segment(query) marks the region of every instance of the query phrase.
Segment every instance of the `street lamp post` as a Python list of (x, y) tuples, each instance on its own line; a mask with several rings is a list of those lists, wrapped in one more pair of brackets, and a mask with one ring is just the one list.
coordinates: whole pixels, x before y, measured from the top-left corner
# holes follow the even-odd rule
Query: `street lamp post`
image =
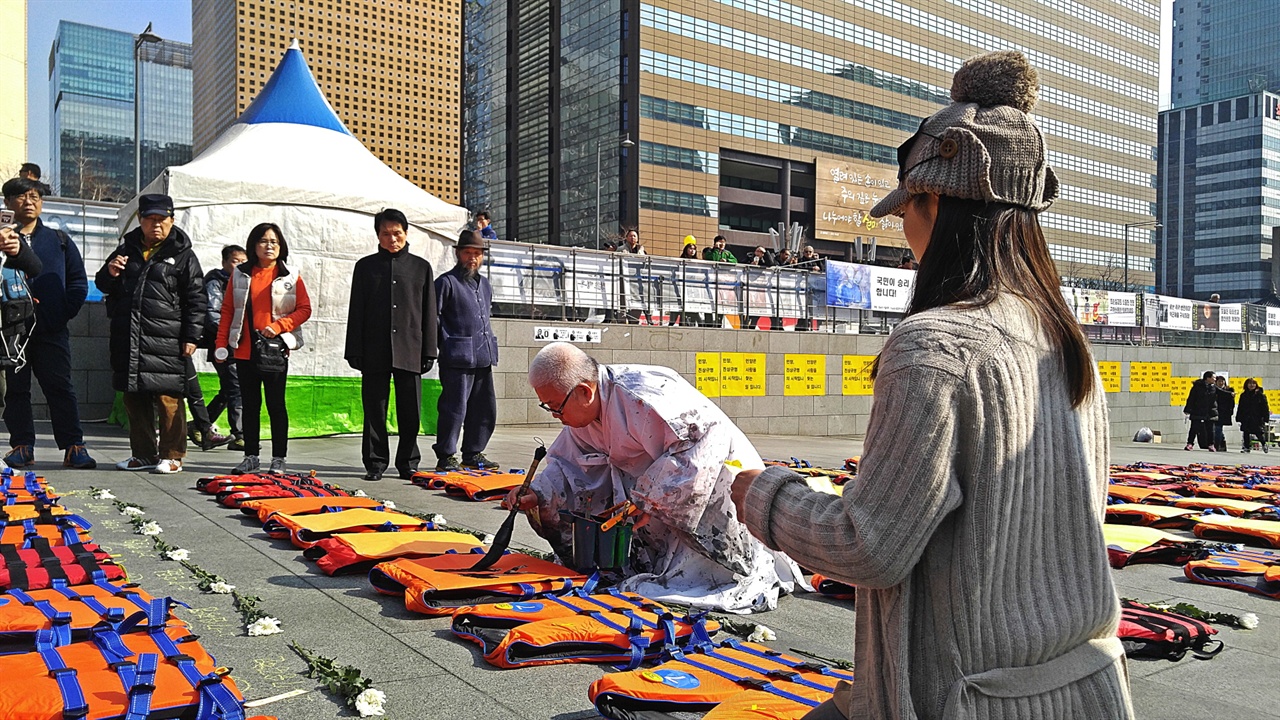
[(151, 32), (153, 24), (149, 23), (145, 30), (136, 37), (134, 45), (135, 74), (134, 83), (134, 122), (135, 144), (135, 195), (139, 194), (141, 187), (141, 146), (140, 123), (140, 92), (141, 74), (140, 49), (143, 43), (157, 43), (163, 41), (160, 37)]
[[(596, 147), (596, 205), (595, 232), (596, 238), (595, 249), (599, 250), (601, 245), (601, 153), (605, 140), (597, 140)], [(637, 144), (629, 138), (629, 133), (615, 140), (620, 148), (632, 148)]]
[(1131, 228), (1138, 227), (1152, 226), (1152, 229), (1159, 230), (1164, 226), (1157, 221), (1152, 220), (1140, 222), (1124, 224), (1124, 291), (1128, 293), (1129, 287), (1129, 234)]

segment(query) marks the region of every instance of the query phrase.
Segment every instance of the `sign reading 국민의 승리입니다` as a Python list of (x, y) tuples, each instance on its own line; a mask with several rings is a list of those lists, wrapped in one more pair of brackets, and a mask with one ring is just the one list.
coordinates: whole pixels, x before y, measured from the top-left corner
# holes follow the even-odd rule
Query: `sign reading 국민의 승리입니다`
[(815, 237), (820, 239), (853, 242), (857, 236), (884, 238), (897, 241), (890, 244), (905, 247), (902, 219), (894, 216), (875, 219), (866, 214), (897, 185), (896, 168), (864, 165), (819, 157), (816, 162), (815, 215)]

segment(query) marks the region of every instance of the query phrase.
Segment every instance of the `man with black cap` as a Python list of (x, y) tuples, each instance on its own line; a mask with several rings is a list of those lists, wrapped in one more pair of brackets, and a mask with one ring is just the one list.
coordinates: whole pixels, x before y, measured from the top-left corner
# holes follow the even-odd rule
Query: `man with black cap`
[(32, 375), (38, 381), (48, 406), (55, 443), (64, 453), (63, 466), (77, 469), (93, 469), (97, 465), (85, 447), (76, 393), (71, 377), (71, 352), (68, 322), (78, 314), (87, 296), (88, 282), (83, 260), (78, 247), (65, 232), (45, 225), (40, 218), (48, 188), (38, 180), (20, 177), (6, 181), (2, 188), (6, 207), (13, 211), (18, 232), (40, 259), (43, 270), (30, 279), (30, 290), (36, 301), (36, 322), (25, 348), (26, 363), (22, 367), (5, 369), (7, 386), (3, 419), (9, 431), (11, 449), (3, 458), (4, 463), (13, 468), (24, 468), (34, 464), (36, 438), (31, 395)]
[(201, 336), (207, 304), (201, 267), (186, 233), (174, 225), (174, 204), (168, 195), (148, 194), (138, 197), (139, 227), (128, 232), (94, 278), (105, 297), (110, 322), (110, 357), (114, 389), (121, 391), (130, 426), (131, 457), (117, 464), (117, 469), (169, 474), (181, 471), (186, 448), (186, 415), (183, 403), (186, 379), (186, 359), (192, 355)]
[(390, 462), (387, 422), (390, 383), (394, 377), (399, 438), (394, 466), (401, 478), (408, 479), (417, 471), (421, 456), (417, 443), (421, 412), (421, 376), (434, 365), (437, 354), (437, 321), (434, 277), (431, 264), (424, 258), (411, 254), (407, 240), (409, 221), (401, 211), (387, 208), (373, 216), (380, 249), (356, 262), (353, 270), (344, 357), (352, 368), (361, 372), (361, 391), (364, 416), (362, 458), (366, 471), (365, 480), (379, 481)]
[(460, 467), (457, 455), (459, 432), (462, 432), (461, 467), (480, 469), (495, 466), (483, 453), (496, 425), (496, 399), (491, 368), (498, 363), (498, 345), (490, 323), (492, 292), (488, 279), (478, 273), (484, 254), (484, 243), (476, 232), (464, 229), (455, 248), (458, 261), (453, 269), (436, 280), (436, 295), (439, 309), (441, 394), (438, 403), (437, 439), (434, 448), (438, 459), (437, 470), (456, 470)]

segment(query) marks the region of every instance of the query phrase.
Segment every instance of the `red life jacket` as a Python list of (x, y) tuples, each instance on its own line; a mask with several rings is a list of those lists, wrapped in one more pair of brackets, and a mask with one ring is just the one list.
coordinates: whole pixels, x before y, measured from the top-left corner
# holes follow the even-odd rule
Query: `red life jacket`
[(72, 585), (121, 580), (126, 578), (124, 569), (113, 561), (108, 554), (95, 544), (83, 543), (56, 547), (40, 544), (24, 549), (8, 545), (0, 545), (0, 590), (37, 590), (52, 587), (54, 582), (60, 580)]
[(1181, 659), (1189, 652), (1198, 659), (1210, 659), (1223, 649), (1223, 642), (1212, 638), (1218, 631), (1208, 623), (1168, 610), (1159, 610), (1131, 600), (1122, 600), (1122, 616), (1117, 634), (1125, 648), (1126, 655), (1133, 657), (1157, 657), (1176, 661)]

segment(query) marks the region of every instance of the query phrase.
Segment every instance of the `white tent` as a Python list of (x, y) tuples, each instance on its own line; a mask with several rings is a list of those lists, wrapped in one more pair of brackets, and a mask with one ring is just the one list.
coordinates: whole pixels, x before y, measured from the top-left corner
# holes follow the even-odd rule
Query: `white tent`
[[(383, 208), (398, 208), (410, 219), (410, 250), (427, 258), (439, 274), (454, 265), (450, 248), (469, 219), (466, 210), (444, 202), (398, 175), (370, 152), (344, 127), (318, 88), (295, 41), (253, 103), (216, 142), (188, 164), (168, 168), (141, 192), (164, 193), (174, 198), (177, 225), (190, 235), (204, 270), (220, 266), (220, 249), (227, 244), (245, 245), (249, 230), (262, 221), (279, 224), (289, 245), (289, 267), (300, 270), (312, 300), (313, 316), (304, 326), (305, 347), (291, 357), (291, 406), (294, 387), (302, 377), (335, 378), (355, 375), (342, 360), (352, 267), (357, 259), (378, 249), (372, 216)], [(137, 198), (119, 210), (116, 223), (122, 233), (136, 224)], [(340, 417), (334, 426), (317, 426), (316, 431), (357, 430)], [(331, 397), (338, 391), (333, 383), (321, 383)]]

